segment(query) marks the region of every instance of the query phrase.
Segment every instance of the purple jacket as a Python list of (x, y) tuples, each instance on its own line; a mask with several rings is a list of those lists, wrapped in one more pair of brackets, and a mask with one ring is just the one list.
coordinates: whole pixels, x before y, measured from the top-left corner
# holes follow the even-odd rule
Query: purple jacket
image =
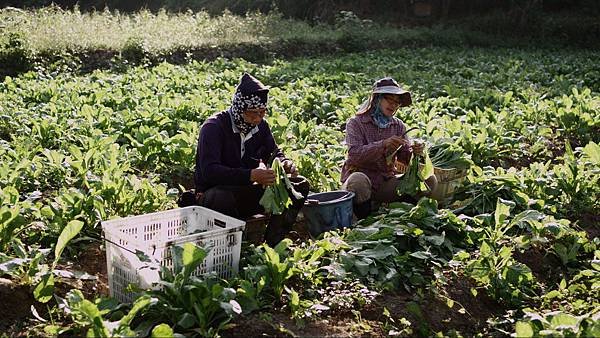
[(258, 131), (244, 143), (245, 152), (242, 158), (241, 153), (241, 139), (240, 134), (234, 132), (229, 113), (222, 112), (208, 118), (202, 126), (199, 135), (196, 155), (195, 184), (197, 192), (203, 192), (215, 186), (222, 185), (248, 185), (252, 184), (250, 177), (251, 170), (257, 168), (261, 159), (266, 165), (270, 165), (271, 156), (275, 150), (275, 156), (284, 159), (284, 155), (277, 147), (267, 122), (263, 120), (258, 126)]
[[(358, 171), (362, 172), (368, 176), (371, 181), (373, 190), (377, 190), (384, 180), (395, 175), (394, 167), (386, 164), (383, 142), (383, 140), (392, 136), (400, 136), (406, 131), (406, 127), (400, 119), (394, 117), (387, 128), (380, 128), (373, 122), (372, 117), (367, 113), (363, 113), (355, 116), (349, 119), (346, 126), (346, 142), (348, 149), (347, 158), (343, 166), (341, 176), (341, 181), (344, 182), (351, 173)], [(407, 164), (411, 156), (412, 148), (403, 147), (397, 154), (398, 160)]]

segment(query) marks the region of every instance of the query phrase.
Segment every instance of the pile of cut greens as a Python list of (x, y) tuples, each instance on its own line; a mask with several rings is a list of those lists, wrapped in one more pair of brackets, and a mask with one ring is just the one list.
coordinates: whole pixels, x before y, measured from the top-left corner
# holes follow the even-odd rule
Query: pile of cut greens
[[(397, 188), (397, 195), (409, 195), (413, 196), (419, 192), (428, 190), (428, 188), (424, 182), (427, 178), (434, 174), (434, 167), (426, 149), (425, 148), (422, 155), (413, 154), (407, 170), (400, 179)], [(418, 165), (423, 161), (423, 165)]]
[(273, 185), (267, 187), (259, 203), (264, 207), (266, 212), (276, 215), (282, 214), (284, 210), (288, 208), (292, 203), (290, 196), (290, 192), (295, 199), (301, 199), (302, 195), (295, 191), (283, 168), (283, 166), (279, 158), (275, 158), (270, 166), (274, 171), (276, 177), (275, 182)]
[(430, 149), (431, 157), (431, 161), (435, 167), (445, 169), (455, 168), (458, 169), (466, 169), (470, 168), (472, 161), (465, 153), (463, 148), (451, 142), (444, 142), (433, 145)]

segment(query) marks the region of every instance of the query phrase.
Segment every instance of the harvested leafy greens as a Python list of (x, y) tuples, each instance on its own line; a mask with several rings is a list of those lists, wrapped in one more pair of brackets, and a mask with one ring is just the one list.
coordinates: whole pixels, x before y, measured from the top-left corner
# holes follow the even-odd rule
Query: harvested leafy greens
[(433, 145), (430, 149), (431, 156), (431, 160), (434, 166), (439, 168), (448, 169), (454, 168), (459, 169), (468, 169), (471, 165), (472, 162), (468, 156), (461, 147), (453, 143), (447, 142), (442, 143)]
[(289, 194), (291, 193), (295, 199), (301, 199), (302, 197), (301, 193), (296, 192), (286, 174), (279, 158), (275, 158), (270, 166), (274, 171), (276, 177), (275, 182), (273, 185), (267, 187), (259, 203), (264, 207), (266, 212), (277, 215), (282, 214), (284, 210), (288, 208), (292, 203), (292, 201)]
[[(400, 179), (397, 189), (398, 195), (410, 195), (412, 196), (419, 192), (428, 190), (428, 188), (424, 182), (426, 178), (430, 177), (434, 171), (433, 165), (429, 157), (427, 149), (425, 149), (422, 155), (413, 155), (410, 162), (407, 170)], [(422, 158), (423, 165), (419, 166)]]

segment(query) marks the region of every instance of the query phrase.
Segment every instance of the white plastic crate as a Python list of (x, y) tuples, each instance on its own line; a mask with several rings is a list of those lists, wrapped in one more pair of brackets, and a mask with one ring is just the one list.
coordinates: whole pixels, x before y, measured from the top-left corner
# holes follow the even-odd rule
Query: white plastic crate
[[(190, 242), (211, 248), (204, 261), (193, 274), (198, 275), (213, 271), (223, 278), (230, 278), (237, 274), (239, 265), (242, 238), (245, 222), (203, 207), (194, 206), (112, 220), (101, 222), (105, 238), (108, 279), (110, 295), (122, 302), (132, 302), (139, 294), (127, 292), (128, 284), (134, 284), (142, 288), (151, 288), (159, 279), (160, 266), (168, 267), (172, 272), (173, 266), (170, 247)], [(140, 261), (136, 252), (140, 252), (149, 257), (152, 263)]]

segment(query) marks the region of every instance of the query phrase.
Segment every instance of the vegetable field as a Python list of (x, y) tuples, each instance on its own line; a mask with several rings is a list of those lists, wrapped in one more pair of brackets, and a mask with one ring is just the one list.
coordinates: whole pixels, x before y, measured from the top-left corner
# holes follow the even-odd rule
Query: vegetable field
[[(95, 71), (86, 75), (40, 69), (0, 82), (0, 302), (2, 335), (187, 336), (295, 335), (306, 336), (557, 336), (600, 336), (600, 55), (593, 51), (440, 48), (430, 47), (275, 61), (263, 65), (230, 58), (177, 66), (165, 63), (152, 68), (134, 67), (118, 71)], [(317, 192), (340, 189), (340, 171), (346, 148), (343, 144), (345, 121), (352, 116), (378, 77), (392, 76), (413, 92), (413, 105), (396, 113), (410, 127), (418, 127), (411, 135), (468, 156), (473, 163), (467, 177), (447, 204), (424, 198), (415, 204), (391, 203), (349, 229), (313, 239), (302, 236), (302, 221), (293, 236), (276, 247), (244, 245), (238, 278), (223, 280), (215, 276), (196, 277), (190, 274), (207, 252), (191, 244), (181, 247), (182, 264), (172, 273), (162, 273), (163, 290), (143, 290), (134, 304), (121, 304), (108, 298), (100, 222), (104, 220), (176, 208), (177, 193), (192, 186), (194, 158), (199, 126), (208, 116), (227, 107), (240, 75), (245, 70), (272, 87), (267, 118), (276, 140)]]

